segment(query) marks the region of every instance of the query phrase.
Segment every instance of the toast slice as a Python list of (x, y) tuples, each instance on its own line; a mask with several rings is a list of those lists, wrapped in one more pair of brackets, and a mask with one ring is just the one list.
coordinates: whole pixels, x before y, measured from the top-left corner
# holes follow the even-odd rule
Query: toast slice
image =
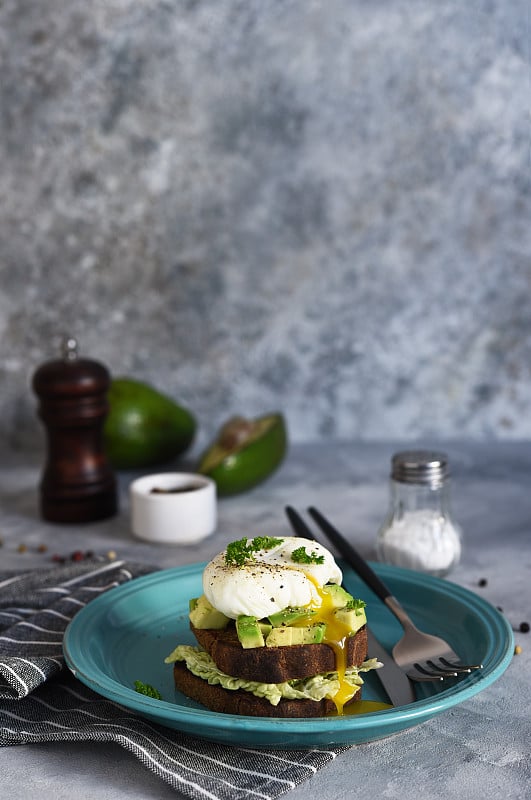
[[(225, 689), (218, 685), (210, 685), (204, 680), (192, 674), (183, 662), (175, 662), (174, 667), (174, 680), (177, 689), (187, 696), (213, 711), (228, 714), (236, 714), (250, 716), (292, 718), (306, 718), (330, 715), (336, 712), (336, 707), (332, 700), (325, 698), (319, 701), (281, 699), (275, 707), (266, 698), (258, 697), (247, 691), (241, 689), (233, 690)], [(351, 701), (361, 699), (361, 686)], [(319, 645), (308, 645), (314, 647)]]
[[(334, 650), (330, 645), (322, 643), (271, 647), (242, 648), (234, 626), (230, 625), (224, 630), (198, 629), (190, 624), (191, 629), (200, 646), (210, 655), (220, 670), (227, 674), (258, 682), (275, 683), (312, 676), (336, 670), (336, 658)], [(365, 626), (347, 639), (347, 666), (360, 666), (367, 657), (367, 633)], [(298, 703), (303, 701), (289, 701)]]

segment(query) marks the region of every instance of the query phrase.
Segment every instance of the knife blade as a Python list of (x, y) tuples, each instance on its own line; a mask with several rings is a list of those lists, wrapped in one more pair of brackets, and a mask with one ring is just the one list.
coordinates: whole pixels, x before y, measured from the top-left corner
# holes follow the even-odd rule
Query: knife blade
[(378, 640), (367, 625), (368, 643), (368, 657), (375, 657), (384, 665), (375, 671), (393, 706), (401, 706), (414, 702), (416, 698), (412, 683), (400, 667), (396, 664), (391, 655), (385, 649)]

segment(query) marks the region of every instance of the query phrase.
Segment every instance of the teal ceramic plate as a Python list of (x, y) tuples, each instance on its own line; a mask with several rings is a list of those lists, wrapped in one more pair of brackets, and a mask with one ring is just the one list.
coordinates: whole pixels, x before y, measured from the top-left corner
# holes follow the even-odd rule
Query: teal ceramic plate
[[(248, 717), (215, 713), (203, 708), (174, 689), (171, 668), (163, 660), (178, 643), (194, 642), (188, 627), (188, 599), (202, 593), (201, 580), (204, 563), (149, 574), (101, 595), (78, 613), (68, 627), (64, 640), (64, 652), (67, 664), (77, 678), (96, 692), (154, 722), (200, 737), (225, 743), (282, 748), (306, 748), (361, 743), (388, 736), (412, 727), (474, 696), (498, 678), (510, 663), (514, 648), (512, 631), (506, 620), (495, 608), (473, 593), (449, 582), (391, 566), (372, 564), (375, 570), (399, 599), (420, 627), (447, 639), (465, 661), (484, 664), (483, 668), (453, 683), (417, 685), (417, 701), (406, 706), (357, 715), (311, 719), (280, 719)], [(345, 564), (341, 564), (345, 585), (353, 594), (366, 600), (368, 618), (375, 634), (389, 650), (402, 633), (400, 625), (387, 609)], [(369, 674), (364, 687), (364, 699), (386, 701), (386, 696), (375, 674)], [(162, 693), (163, 701), (157, 701), (134, 691), (135, 679), (151, 684)]]

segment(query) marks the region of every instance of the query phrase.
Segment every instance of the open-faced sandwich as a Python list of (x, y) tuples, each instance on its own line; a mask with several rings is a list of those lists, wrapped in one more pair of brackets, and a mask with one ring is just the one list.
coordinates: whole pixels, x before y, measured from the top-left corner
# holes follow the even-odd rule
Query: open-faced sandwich
[(362, 674), (380, 665), (375, 659), (367, 660), (367, 644), (365, 602), (353, 597), (341, 587), (342, 574), (331, 553), (317, 542), (297, 537), (258, 537), (232, 542), (207, 565), (203, 574), (203, 595), (190, 600), (190, 627), (200, 647), (181, 644), (166, 658), (166, 663), (173, 663), (175, 684), (180, 691), (213, 711), (256, 716), (283, 717), (312, 717), (340, 713), (348, 703), (361, 699)]

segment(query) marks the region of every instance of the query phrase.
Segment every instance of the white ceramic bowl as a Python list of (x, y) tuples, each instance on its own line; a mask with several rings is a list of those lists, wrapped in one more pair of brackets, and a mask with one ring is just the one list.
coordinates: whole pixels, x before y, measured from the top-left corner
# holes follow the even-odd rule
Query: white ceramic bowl
[(145, 541), (172, 544), (192, 544), (200, 541), (215, 532), (217, 521), (216, 490), (215, 483), (207, 477), (192, 473), (162, 473), (140, 477), (133, 481), (130, 488), (132, 534)]

